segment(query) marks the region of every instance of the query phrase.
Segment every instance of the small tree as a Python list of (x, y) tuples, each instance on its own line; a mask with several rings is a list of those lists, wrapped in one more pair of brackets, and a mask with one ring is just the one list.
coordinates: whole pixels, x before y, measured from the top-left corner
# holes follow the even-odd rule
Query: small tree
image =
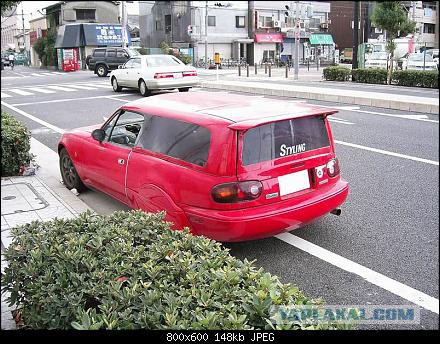
[(395, 39), (399, 37), (405, 36), (410, 33), (414, 33), (416, 23), (410, 20), (400, 1), (384, 1), (382, 2), (378, 2), (371, 17), (373, 25), (387, 32), (387, 43), (386, 48), (390, 55), (390, 62), (388, 66), (387, 84), (391, 84), (394, 53), (396, 48)]
[(4, 1), (2, 0), (1, 3), (1, 15), (2, 17), (5, 13), (7, 11), (13, 8), (18, 5), (21, 1)]

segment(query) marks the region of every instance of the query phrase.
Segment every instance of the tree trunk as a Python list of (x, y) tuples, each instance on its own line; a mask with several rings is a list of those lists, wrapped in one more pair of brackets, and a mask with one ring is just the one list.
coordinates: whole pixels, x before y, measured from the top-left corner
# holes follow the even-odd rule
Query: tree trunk
[(387, 75), (387, 84), (390, 85), (391, 85), (392, 76), (393, 66), (393, 59), (394, 53), (392, 52), (390, 56), (390, 62), (388, 67), (389, 67)]

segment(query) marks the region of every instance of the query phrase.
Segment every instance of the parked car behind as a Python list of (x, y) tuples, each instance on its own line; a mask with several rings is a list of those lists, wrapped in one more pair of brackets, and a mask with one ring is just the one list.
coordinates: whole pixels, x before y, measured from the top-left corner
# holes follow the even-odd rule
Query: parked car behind
[(409, 54), (406, 65), (406, 69), (411, 70), (438, 70), (437, 64), (433, 59), (432, 55), (427, 53), (426, 54), (422, 53), (412, 53), (414, 54)]
[(94, 71), (94, 73), (101, 77), (105, 77), (110, 71), (118, 68), (118, 66), (123, 64), (130, 59), (130, 57), (141, 55), (135, 50), (127, 48), (111, 47), (107, 47), (105, 48), (95, 48), (92, 53), (92, 54), (87, 57), (86, 60), (89, 70)]
[(171, 55), (140, 55), (132, 58), (116, 70), (112, 71), (110, 78), (111, 83), (114, 91), (117, 92), (121, 91), (123, 87), (138, 89), (142, 96), (148, 96), (152, 90), (164, 90), (177, 89), (181, 92), (186, 92), (192, 87), (198, 85), (200, 81), (194, 66), (186, 65), (177, 58)]
[(340, 215), (339, 207), (348, 195), (348, 183), (341, 178), (339, 161), (336, 155), (328, 116), (334, 114), (335, 110), (298, 103), (222, 93), (169, 93), (135, 101), (121, 106), (104, 124), (76, 130), (63, 134), (58, 146), (60, 169), (64, 184), (69, 189), (76, 188), (79, 192), (88, 187), (102, 191), (133, 208), (151, 212), (166, 210), (166, 221), (172, 221), (174, 230), (189, 227), (193, 233), (221, 241), (240, 241), (269, 237), (285, 231), (301, 227), (331, 212)]
[[(387, 68), (387, 64), (388, 54), (387, 52), (374, 52), (370, 55), (369, 59), (366, 60), (365, 64), (365, 68)], [(393, 67), (397, 67), (397, 63), (395, 63)]]

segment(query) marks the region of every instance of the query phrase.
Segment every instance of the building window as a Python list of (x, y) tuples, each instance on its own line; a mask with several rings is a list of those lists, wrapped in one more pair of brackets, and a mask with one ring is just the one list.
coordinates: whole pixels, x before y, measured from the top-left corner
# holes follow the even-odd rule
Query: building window
[(165, 17), (165, 33), (170, 33), (171, 31), (171, 15), (167, 15), (163, 16)]
[(156, 19), (155, 26), (156, 31), (160, 30), (160, 22), (161, 21), (157, 20)]
[(236, 28), (244, 28), (245, 26), (245, 16), (238, 16), (234, 17), (236, 18)]
[(434, 34), (435, 32), (435, 24), (431, 24), (425, 23), (423, 29), (423, 33)]
[(76, 9), (76, 19), (79, 20), (95, 20), (95, 14), (96, 10), (94, 9)]
[(272, 28), (273, 26), (273, 17), (267, 16), (260, 16), (259, 19), (259, 27), (266, 28)]
[(208, 26), (216, 26), (216, 17), (214, 16), (208, 16)]

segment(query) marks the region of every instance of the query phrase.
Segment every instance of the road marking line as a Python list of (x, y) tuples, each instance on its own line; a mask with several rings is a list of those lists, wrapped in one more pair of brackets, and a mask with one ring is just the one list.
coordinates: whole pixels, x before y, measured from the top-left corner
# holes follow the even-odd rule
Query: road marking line
[(39, 76), (40, 77), (45, 76), (40, 73), (31, 73), (31, 75), (35, 76)]
[(112, 88), (112, 86), (110, 85), (100, 84), (96, 84), (93, 86), (97, 87), (106, 88)]
[[(110, 96), (107, 98), (114, 100), (125, 102), (131, 102), (132, 100), (119, 99), (115, 97), (119, 97), (117, 96)], [(130, 95), (128, 94), (124, 94), (123, 96)], [(120, 96), (122, 96), (121, 94)]]
[(19, 75), (21, 77), (26, 77), (26, 76), (22, 74), (17, 72), (11, 71), (11, 73)]
[(1, 92), (1, 98), (7, 98), (12, 96), (5, 93)]
[(333, 123), (334, 121), (334, 123), (338, 123), (342, 124), (351, 125), (356, 124), (354, 123), (343, 120), (331, 119), (329, 118), (328, 120)]
[(1, 105), (7, 107), (21, 115), (26, 117), (55, 131), (62, 134), (66, 131), (40, 119), (21, 110), (3, 101), (1, 101)]
[(47, 86), (48, 88), (58, 90), (71, 92), (72, 91), (77, 91), (76, 89), (66, 88), (67, 87), (53, 86)]
[(119, 94), (121, 95), (116, 95), (108, 96), (110, 95), (97, 96), (78, 98), (72, 98), (60, 99), (44, 101), (34, 102), (23, 103), (11, 104), (13, 106), (21, 106), (39, 104), (51, 103), (55, 103), (71, 101), (78, 101), (82, 100), (99, 99), (105, 98), (109, 99), (118, 100), (117, 98), (112, 98), (115, 97), (119, 97), (128, 96), (131, 94)]
[(55, 93), (55, 91), (49, 90), (43, 88), (33, 87), (28, 87), (27, 89), (31, 90), (36, 92), (49, 94), (50, 93)]
[(96, 87), (93, 87), (81, 85), (69, 85), (69, 87), (81, 89), (88, 90), (96, 90)]
[(290, 233), (283, 233), (276, 236), (277, 238), (310, 254), (324, 261), (344, 270), (357, 275), (363, 278), (367, 281), (409, 301), (414, 303), (439, 315), (439, 300), (399, 282), (343, 257)]
[(383, 150), (369, 147), (341, 141), (335, 140), (334, 141), (334, 142), (339, 144), (348, 146), (356, 148), (374, 152), (386, 155), (388, 155), (402, 158), (419, 162), (421, 162), (434, 165), (439, 166), (439, 162), (431, 160), (415, 157), (402, 154)]
[(53, 73), (45, 72), (41, 72), (43, 73), (39, 73), (45, 76), (53, 76)]
[(20, 95), (33, 95), (33, 93), (32, 93), (18, 89), (10, 89), (7, 91), (13, 92)]
[(64, 75), (65, 75), (65, 73), (57, 72), (53, 72), (50, 74)]

